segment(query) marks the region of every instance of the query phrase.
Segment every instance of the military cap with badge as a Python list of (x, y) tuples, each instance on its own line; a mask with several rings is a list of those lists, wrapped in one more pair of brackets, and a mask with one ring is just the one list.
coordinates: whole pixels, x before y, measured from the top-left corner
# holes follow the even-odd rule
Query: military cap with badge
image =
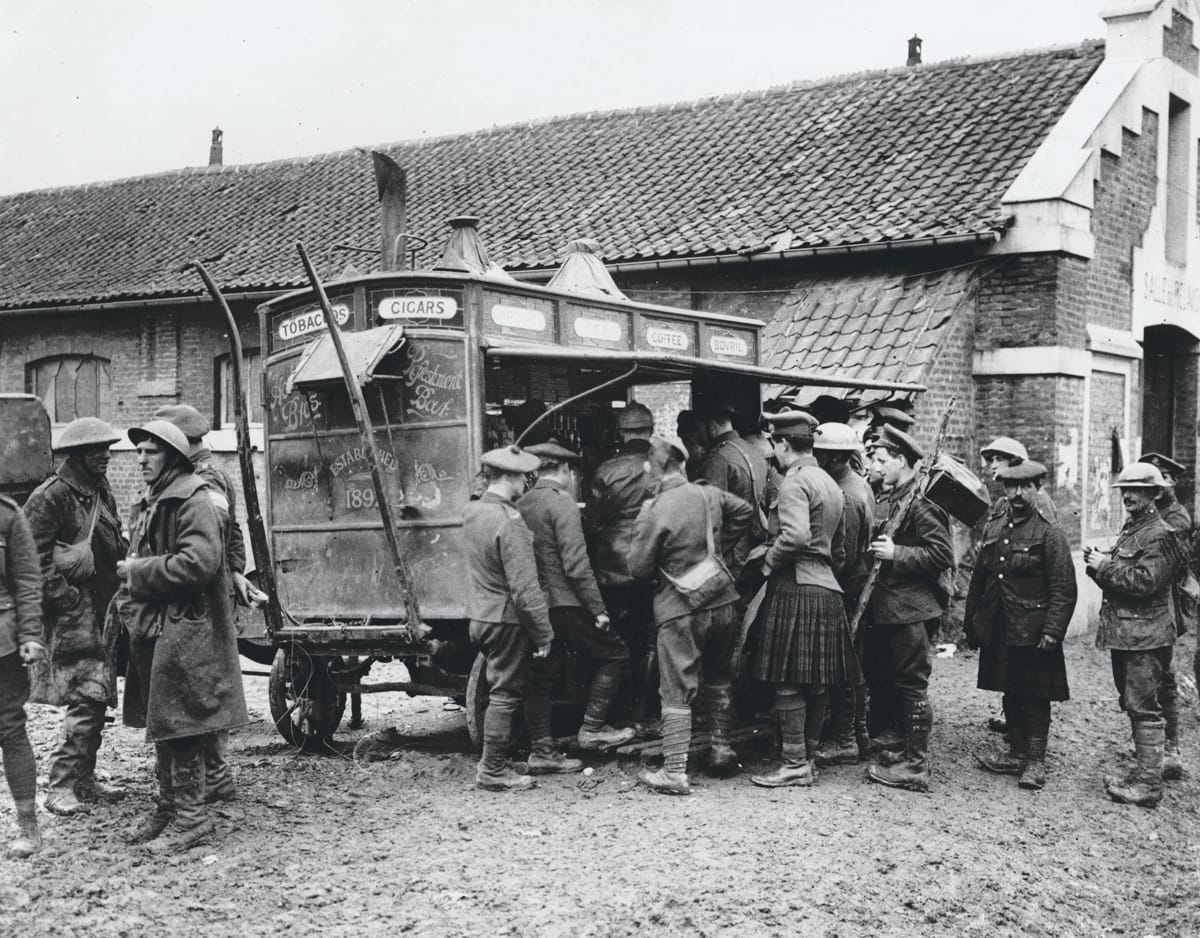
[(539, 457), (515, 445), (511, 445), (487, 451), (481, 458), (482, 465), (502, 472), (524, 474), (538, 470), (541, 461)]

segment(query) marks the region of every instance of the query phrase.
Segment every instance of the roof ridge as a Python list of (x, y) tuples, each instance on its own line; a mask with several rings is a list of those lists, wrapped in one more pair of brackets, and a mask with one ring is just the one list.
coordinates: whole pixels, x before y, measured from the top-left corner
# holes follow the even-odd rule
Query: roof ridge
[(789, 92), (837, 85), (849, 82), (898, 74), (916, 74), (1027, 57), (1053, 55), (1076, 51), (1093, 51), (1104, 47), (1103, 39), (1089, 39), (1081, 42), (1015, 50), (995, 54), (954, 58), (912, 66), (903, 65), (800, 80), (784, 84), (658, 104), (571, 113), (508, 123), (475, 130), (346, 147), (341, 149), (253, 162), (213, 166), (189, 166), (84, 183), (47, 187), (0, 195), (0, 204), (23, 196), (53, 194), (113, 187), (146, 180), (199, 175), (219, 175), (253, 172), (272, 166), (302, 165), (358, 154), (368, 154), (371, 150), (431, 146), (442, 142), (486, 136), (522, 129), (613, 117), (658, 114), (741, 100), (758, 99)]

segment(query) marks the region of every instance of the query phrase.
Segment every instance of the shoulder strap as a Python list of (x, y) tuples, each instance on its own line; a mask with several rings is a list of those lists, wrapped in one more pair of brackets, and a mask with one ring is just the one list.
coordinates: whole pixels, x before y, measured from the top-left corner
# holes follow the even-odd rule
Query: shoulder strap
[(705, 527), (707, 551), (709, 556), (716, 556), (714, 540), (712, 532), (710, 504), (704, 489), (700, 487), (700, 492), (705, 510)]
[(76, 543), (81, 543), (90, 542), (92, 538), (98, 518), (102, 496), (98, 488), (94, 495), (92, 507), (89, 512), (87, 532), (85, 536), (79, 539)]

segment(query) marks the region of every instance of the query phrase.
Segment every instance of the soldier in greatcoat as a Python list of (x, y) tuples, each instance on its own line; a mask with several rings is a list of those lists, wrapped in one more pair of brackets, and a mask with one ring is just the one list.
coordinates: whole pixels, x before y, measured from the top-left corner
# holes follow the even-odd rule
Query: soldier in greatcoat
[(741, 537), (750, 521), (751, 505), (715, 486), (687, 482), (685, 471), (688, 449), (678, 437), (665, 437), (665, 460), (659, 492), (639, 511), (627, 561), (634, 576), (659, 583), (654, 598), (662, 708), (661, 731), (664, 762), (661, 770), (639, 772), (639, 780), (658, 793), (684, 795), (691, 793), (686, 769), (692, 729), (692, 705), (702, 690), (711, 721), (710, 772), (724, 773), (736, 768), (736, 758), (728, 740), (731, 721), (731, 656), (736, 639), (737, 595), (732, 577), (726, 567), (704, 582), (700, 592), (690, 597), (671, 579), (682, 580), (691, 569), (712, 556), (720, 563), (721, 544)]
[(644, 404), (633, 401), (621, 410), (615, 422), (621, 438), (619, 451), (596, 468), (591, 481), (591, 500), (586, 513), (586, 526), (592, 549), (593, 568), (607, 609), (618, 635), (629, 645), (634, 674), (633, 702), (640, 729), (650, 736), (656, 733), (654, 721), (658, 704), (658, 678), (657, 645), (652, 605), (654, 584), (634, 576), (628, 566), (628, 554), (637, 516), (643, 504), (652, 498), (658, 482), (658, 473), (650, 441), (654, 428), (653, 414)]
[[(1151, 452), (1139, 456), (1139, 462), (1149, 463), (1159, 469), (1164, 482), (1163, 492), (1156, 501), (1155, 506), (1161, 518), (1175, 533), (1181, 550), (1190, 559), (1194, 550), (1194, 527), (1188, 510), (1177, 499), (1175, 491), (1178, 481), (1186, 470), (1182, 464), (1162, 454)], [(1164, 673), (1160, 695), (1165, 725), (1165, 736), (1163, 778), (1167, 780), (1179, 780), (1187, 773), (1179, 747), (1179, 697), (1175, 666), (1173, 661), (1171, 667)], [(1196, 618), (1195, 597), (1185, 596), (1178, 588), (1173, 596), (1178, 636), (1197, 626)], [(1200, 676), (1200, 640), (1198, 640), (1194, 671)]]
[(1172, 587), (1186, 563), (1172, 529), (1160, 517), (1154, 503), (1165, 487), (1161, 474), (1153, 464), (1137, 462), (1123, 469), (1112, 486), (1120, 491), (1127, 518), (1110, 552), (1089, 546), (1083, 551), (1088, 574), (1104, 591), (1095, 645), (1111, 652), (1113, 673), (1121, 706), (1131, 720), (1137, 764), (1124, 778), (1112, 775), (1105, 777), (1106, 791), (1114, 801), (1152, 807), (1161, 801), (1165, 723), (1161, 701), (1163, 677), (1170, 668), (1177, 634), (1171, 596)]
[(470, 638), (485, 657), (489, 697), (483, 723), (482, 755), (476, 772), (476, 787), (497, 791), (513, 791), (533, 788), (532, 776), (515, 772), (506, 761), (515, 715), (527, 692), (530, 657), (547, 658), (554, 635), (546, 599), (539, 585), (533, 535), (514, 503), (525, 487), (526, 475), (539, 467), (539, 458), (514, 446), (490, 450), (481, 458), (487, 488), (482, 497), (469, 503), (465, 509), (463, 535), (469, 578), (468, 612)]
[[(596, 664), (577, 741), (581, 749), (606, 749), (628, 742), (636, 734), (632, 728), (616, 729), (606, 724), (616, 694), (629, 677), (629, 652), (625, 642), (614, 632), (588, 557), (579, 508), (574, 499), (575, 465), (582, 457), (552, 441), (529, 446), (526, 451), (540, 459), (537, 483), (517, 500), (516, 506), (533, 535), (539, 580), (549, 602), (549, 615), (557, 643), (565, 642)], [(552, 654), (551, 658), (534, 660), (525, 710), (532, 746), (529, 765), (531, 773), (579, 769), (578, 760), (568, 759), (556, 750), (551, 741), (550, 694), (560, 656)]]
[(145, 714), (133, 712), (126, 698), (126, 721), (139, 726), (143, 717), (148, 739), (155, 744), (159, 790), (155, 811), (129, 835), (130, 843), (149, 843), (152, 852), (179, 852), (209, 840), (216, 829), (207, 808), (204, 756), (214, 733), (249, 723), (242, 684), (222, 523), (204, 480), (193, 471), (187, 437), (171, 421), (155, 420), (129, 431), (148, 492), (133, 508), (130, 521), (131, 545), (129, 557), (116, 566), (123, 583), (113, 605), (130, 638), (130, 665), (145, 704)]
[(118, 801), (126, 792), (96, 781), (95, 768), (107, 707), (116, 705), (115, 662), (102, 637), (106, 611), (119, 583), (115, 568), (128, 549), (107, 475), (110, 447), (121, 438), (114, 429), (99, 418), (85, 417), (74, 420), (64, 428), (56, 448), (65, 456), (55, 473), (31, 494), (24, 508), (38, 550), (44, 582), (45, 629), (50, 656), (37, 670), (32, 696), (35, 701), (66, 706), (59, 745), (51, 753), (45, 807), (54, 814), (73, 815), (84, 811), (88, 803)]
[(1037, 482), (1047, 473), (1044, 466), (1034, 461), (1026, 461), (999, 470), (997, 477), (1006, 490), (1005, 513), (992, 516), (985, 527), (966, 602), (964, 622), (971, 643), (981, 647), (978, 670), (978, 688), (1005, 693), (1009, 731), (1009, 750), (1006, 754), (981, 756), (980, 765), (996, 773), (1018, 775), (1020, 788), (1041, 789), (1045, 781), (1045, 757), (1051, 717), (1051, 702), (1070, 699), (1062, 643), (1076, 603), (1077, 590), (1069, 543), (1060, 525), (1037, 506)]
[[(856, 431), (846, 423), (823, 423), (814, 430), (813, 453), (820, 467), (832, 477), (842, 493), (845, 502), (843, 547), (844, 560), (840, 569), (834, 571), (840, 585), (847, 618), (852, 618), (869, 575), (871, 560), (869, 546), (872, 538), (875, 509), (874, 496), (866, 480), (851, 467), (851, 460), (862, 450)], [(818, 767), (840, 764), (855, 764), (870, 757), (870, 739), (867, 729), (867, 689), (861, 674), (855, 681), (830, 688), (830, 741), (818, 750), (815, 760)], [(856, 658), (861, 663), (863, 649), (862, 628), (853, 637)]]
[[(214, 463), (211, 451), (203, 441), (211, 429), (208, 420), (192, 406), (180, 404), (162, 407), (153, 416), (173, 422), (187, 437), (190, 449), (190, 457), (196, 474), (208, 484), (207, 493), (217, 511), (221, 524), (226, 563), (236, 602), (245, 606), (266, 601), (266, 595), (254, 587), (245, 577), (246, 551), (243, 534), (236, 516), (236, 491), (232, 479)], [(229, 731), (221, 730), (212, 734), (211, 744), (205, 751), (206, 800), (211, 803), (236, 799), (236, 788), (227, 758)]]
[[(878, 533), (869, 549), (882, 562), (867, 612), (864, 654), (868, 684), (891, 690), (900, 712), (879, 714), (891, 723), (892, 735), (879, 740), (879, 764), (868, 767), (867, 776), (872, 781), (898, 788), (926, 791), (929, 783), (929, 739), (933, 716), (927, 690), (931, 667), (929, 624), (940, 622), (945, 598), (938, 579), (952, 566), (954, 558), (947, 512), (917, 492), (893, 537)], [(871, 460), (890, 495), (890, 517), (901, 510), (912, 488), (918, 484), (916, 464), (925, 455), (912, 436), (886, 425), (870, 446)], [(872, 690), (872, 708), (878, 699)]]
[(762, 562), (768, 588), (763, 602), (762, 631), (753, 661), (753, 677), (774, 685), (774, 707), (781, 737), (781, 763), (774, 771), (751, 777), (752, 783), (763, 787), (812, 786), (816, 776), (814, 761), (826, 712), (828, 689), (856, 681), (860, 672), (845, 612), (841, 588), (834, 571), (843, 567), (846, 549), (844, 527), (845, 499), (835, 480), (819, 466), (812, 452), (816, 418), (802, 411), (775, 414), (772, 424), (776, 458), (785, 472), (772, 527), (778, 531)]
[(5, 777), (13, 798), (19, 834), (9, 845), (8, 852), (12, 858), (29, 858), (42, 847), (42, 840), (36, 813), (36, 761), (26, 730), (25, 704), (30, 690), (27, 665), (44, 658), (46, 652), (42, 636), (42, 577), (37, 549), (25, 516), (14, 500), (0, 495), (0, 749)]

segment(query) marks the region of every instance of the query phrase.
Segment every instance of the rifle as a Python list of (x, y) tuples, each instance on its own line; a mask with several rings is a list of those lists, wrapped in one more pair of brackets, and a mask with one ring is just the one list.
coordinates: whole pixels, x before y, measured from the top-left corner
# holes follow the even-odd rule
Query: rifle
[[(943, 446), (951, 412), (956, 402), (956, 397), (951, 397), (944, 412), (941, 417), (932, 454), (928, 460), (922, 460), (916, 474), (915, 482), (901, 504), (890, 513), (888, 520), (877, 536), (887, 536), (893, 538), (905, 522), (917, 498), (923, 496), (929, 474), (939, 455)], [(853, 637), (857, 640), (858, 630), (873, 593), (883, 561), (876, 555), (873, 562), (850, 623), (850, 630)]]
[(239, 459), (251, 545), (259, 580), (268, 598), (265, 611), (269, 635), (273, 638), (282, 626), (282, 608), (279, 601), (274, 569), (255, 482), (243, 370), (243, 350), (237, 322), (218, 286), (200, 261), (194, 261), (193, 265), (225, 316), (231, 349), (230, 365), (233, 388), (234, 407)]

